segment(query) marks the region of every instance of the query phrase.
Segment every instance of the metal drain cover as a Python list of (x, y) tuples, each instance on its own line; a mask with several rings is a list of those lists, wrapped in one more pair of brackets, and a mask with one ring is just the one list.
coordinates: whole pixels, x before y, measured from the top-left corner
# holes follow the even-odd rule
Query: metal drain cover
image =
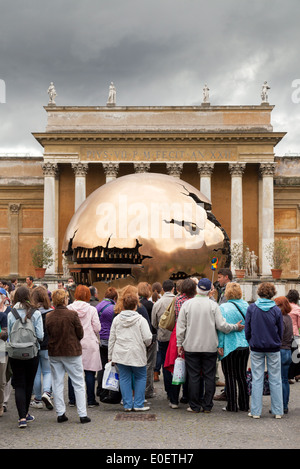
[(114, 420), (118, 420), (137, 421), (154, 421), (158, 418), (156, 418), (156, 414), (147, 414), (135, 412), (128, 412), (130, 413), (125, 412), (123, 413), (118, 413), (116, 416)]

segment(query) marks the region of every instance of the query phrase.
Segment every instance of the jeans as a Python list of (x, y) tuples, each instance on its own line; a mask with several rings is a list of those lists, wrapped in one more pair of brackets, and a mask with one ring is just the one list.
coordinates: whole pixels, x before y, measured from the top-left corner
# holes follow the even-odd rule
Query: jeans
[[(34, 381), (33, 392), (35, 399), (40, 401), (42, 397), (42, 391), (50, 393), (51, 391), (51, 371), (49, 359), (48, 354), (48, 350), (39, 350), (39, 363), (37, 372)], [(41, 378), (43, 374), (43, 387), (42, 384), (42, 380)]]
[(251, 351), (250, 355), (251, 359), (252, 383), (251, 408), (251, 414), (253, 415), (260, 416), (262, 412), (262, 406), (263, 388), (265, 365), (266, 360), (271, 399), (271, 413), (275, 415), (283, 415), (283, 409), (282, 385), (281, 372), (281, 359), (280, 352), (257, 352)]
[[(144, 406), (145, 396), (145, 390), (146, 386), (147, 374), (146, 366), (137, 367), (135, 366), (129, 366), (117, 363), (119, 374), (120, 389), (122, 394), (123, 403), (124, 409), (141, 408)], [(134, 398), (133, 395), (133, 389), (134, 391)]]
[(49, 356), (52, 376), (52, 384), (54, 403), (57, 415), (60, 416), (64, 414), (66, 410), (64, 399), (64, 385), (65, 373), (67, 373), (71, 380), (73, 385), (76, 398), (76, 404), (79, 417), (83, 417), (87, 415), (86, 407), (85, 386), (84, 375), (82, 363), (82, 356), (51, 357)]
[(163, 342), (159, 341), (158, 343), (161, 361), (161, 364), (163, 368), (163, 372), (164, 386), (166, 392), (168, 396), (170, 399), (170, 395), (172, 383), (172, 373), (164, 367), (164, 365), (167, 349), (168, 349), (169, 341), (165, 342)]
[(282, 349), (280, 350), (281, 360), (281, 374), (282, 382), (283, 404), (283, 408), (284, 410), (288, 410), (288, 406), (290, 390), (289, 379), (288, 380), (289, 369), (292, 359), (291, 349)]
[[(87, 399), (88, 405), (90, 405), (94, 404), (96, 400), (95, 395), (96, 371), (84, 370), (84, 374), (86, 387)], [(75, 404), (76, 401), (75, 396), (74, 389), (72, 383), (72, 381), (69, 376), (68, 381), (68, 394), (69, 400), (70, 402)]]

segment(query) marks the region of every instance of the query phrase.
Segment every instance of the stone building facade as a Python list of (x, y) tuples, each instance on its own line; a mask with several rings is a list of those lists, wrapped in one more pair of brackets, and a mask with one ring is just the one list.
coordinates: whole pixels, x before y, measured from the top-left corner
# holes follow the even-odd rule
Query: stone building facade
[(284, 278), (297, 280), (299, 276), (300, 220), (300, 157), (275, 157), (276, 146), (286, 134), (282, 132), (274, 132), (271, 122), (272, 107), (267, 102), (257, 106), (214, 106), (203, 104), (199, 106), (169, 107), (124, 107), (114, 106), (90, 107), (58, 106), (54, 104), (46, 106), (47, 124), (45, 132), (32, 133), (43, 149), (43, 157), (0, 156), (0, 250), (6, 254), (1, 270), (2, 277), (34, 275), (30, 257), (30, 246), (39, 238), (43, 236), (51, 242), (55, 253), (55, 263), (47, 272), (57, 277), (63, 275), (63, 264), (61, 252), (63, 238), (67, 227), (74, 213), (87, 196), (100, 186), (115, 178), (135, 172), (153, 172), (170, 174), (191, 184), (198, 189), (212, 201), (212, 211), (227, 233), (232, 243), (244, 241), (258, 256), (259, 273), (263, 276), (270, 276), (270, 267), (265, 255), (265, 247), (276, 237), (282, 237), (288, 241), (293, 254), (283, 273)]

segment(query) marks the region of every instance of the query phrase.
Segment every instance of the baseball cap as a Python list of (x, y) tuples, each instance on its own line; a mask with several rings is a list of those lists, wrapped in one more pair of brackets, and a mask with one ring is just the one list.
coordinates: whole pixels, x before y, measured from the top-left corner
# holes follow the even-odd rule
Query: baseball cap
[(204, 292), (210, 291), (212, 286), (211, 281), (207, 278), (201, 278), (198, 283), (198, 288)]
[(7, 296), (7, 293), (5, 289), (4, 288), (0, 288), (0, 294)]

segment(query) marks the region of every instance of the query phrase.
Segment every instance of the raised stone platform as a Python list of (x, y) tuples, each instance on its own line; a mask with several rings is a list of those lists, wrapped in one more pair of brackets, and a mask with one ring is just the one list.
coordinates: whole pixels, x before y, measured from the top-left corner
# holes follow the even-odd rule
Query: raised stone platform
[(274, 283), (277, 292), (277, 296), (286, 296), (286, 295), (290, 289), (296, 289), (300, 292), (300, 279), (289, 279), (275, 280), (271, 277), (263, 277), (255, 279), (233, 279), (241, 284), (240, 285), (242, 289), (243, 293), (243, 299), (248, 302), (254, 302), (258, 298), (257, 293), (258, 285), (263, 282), (269, 282)]

